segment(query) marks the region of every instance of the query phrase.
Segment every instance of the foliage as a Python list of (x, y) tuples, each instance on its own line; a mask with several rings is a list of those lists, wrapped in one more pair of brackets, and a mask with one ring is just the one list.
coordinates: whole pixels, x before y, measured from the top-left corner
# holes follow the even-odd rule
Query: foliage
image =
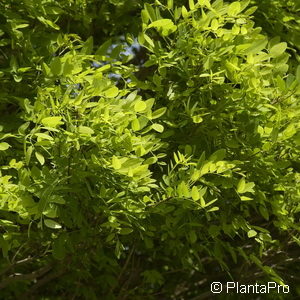
[(255, 21), (257, 25), (262, 26), (263, 30), (270, 36), (273, 37), (280, 36), (281, 39), (287, 42), (290, 46), (290, 52), (297, 62), (299, 62), (299, 56), (296, 50), (300, 48), (299, 21), (300, 23), (299, 15), (300, 5), (299, 1), (294, 0), (284, 1), (274, 1), (264, 0), (254, 2), (258, 8), (255, 14)]
[[(200, 294), (207, 295), (211, 281), (248, 283), (273, 281), (290, 285), (292, 295), (299, 295), (299, 256), (300, 144), (299, 121), (300, 69), (297, 65), (296, 42), (282, 31), (281, 38), (276, 36), (279, 27), (259, 27), (254, 24), (262, 12), (272, 15), (273, 11), (260, 6), (257, 11), (246, 0), (230, 2), (202, 0), (196, 1), (101, 1), (22, 1), (11, 0), (0, 4), (1, 117), (0, 126), (0, 198), (1, 295), (6, 299), (31, 298), (54, 299), (196, 299)], [(136, 44), (136, 38), (139, 45), (135, 51), (128, 47)]]

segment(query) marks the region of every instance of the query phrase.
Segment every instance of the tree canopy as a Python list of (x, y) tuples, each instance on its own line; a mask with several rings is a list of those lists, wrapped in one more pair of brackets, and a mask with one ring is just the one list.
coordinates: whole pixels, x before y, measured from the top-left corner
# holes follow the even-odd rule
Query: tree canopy
[[(210, 284), (214, 281), (222, 282), (231, 281), (247, 284), (274, 282), (291, 287), (288, 294), (274, 292), (263, 296), (267, 299), (290, 299), (300, 295), (299, 265), (300, 161), (300, 55), (300, 5), (298, 0), (281, 1), (165, 0), (158, 1), (96, 0), (7, 0), (0, 2), (0, 247), (0, 296), (5, 299), (211, 299)], [(221, 295), (221, 299), (240, 299), (240, 295)]]

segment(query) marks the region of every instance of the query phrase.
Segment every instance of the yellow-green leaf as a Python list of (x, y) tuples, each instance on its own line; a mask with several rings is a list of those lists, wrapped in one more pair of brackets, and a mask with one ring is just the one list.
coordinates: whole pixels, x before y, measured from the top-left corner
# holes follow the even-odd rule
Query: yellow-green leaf
[(135, 103), (134, 108), (134, 109), (137, 113), (138, 112), (144, 111), (147, 107), (146, 103), (144, 101), (140, 100), (139, 100)]
[(172, 20), (170, 19), (161, 19), (156, 21), (155, 21), (148, 25), (148, 28), (153, 28), (151, 27), (159, 28), (168, 27), (170, 28), (174, 26), (174, 24)]
[(154, 47), (155, 46), (153, 41), (149, 36), (144, 33), (143, 32), (143, 36), (146, 41), (147, 41), (150, 46)]
[(35, 152), (35, 155), (37, 159), (41, 165), (44, 165), (45, 161), (44, 157), (41, 153), (37, 152)]
[(204, 120), (203, 119), (200, 115), (197, 115), (192, 117), (194, 123), (200, 123)]
[(214, 32), (215, 31), (219, 28), (219, 23), (217, 19), (213, 19), (211, 23), (211, 28)]
[(287, 47), (287, 43), (285, 42), (283, 42), (273, 46), (270, 50), (270, 55), (275, 58), (276, 57), (277, 57), (284, 53)]
[(183, 18), (187, 18), (188, 16), (188, 12), (186, 8), (184, 7), (186, 6), (182, 6), (181, 12), (183, 17)]
[(137, 118), (135, 119), (131, 122), (131, 126), (132, 130), (136, 131), (140, 130), (141, 127), (140, 126), (139, 120)]
[(178, 194), (181, 198), (182, 196), (186, 197), (190, 197), (190, 193), (188, 188), (185, 182), (183, 181), (178, 185), (177, 190)]
[(235, 16), (240, 12), (241, 8), (240, 2), (236, 1), (232, 3), (229, 6), (228, 11), (228, 15), (231, 16)]
[(200, 197), (198, 189), (196, 186), (193, 186), (191, 193), (192, 199), (195, 201), (197, 201)]
[(161, 125), (156, 123), (152, 125), (152, 128), (156, 131), (160, 133), (162, 133), (164, 131), (164, 127)]
[(121, 168), (121, 164), (122, 165), (120, 160), (115, 156), (113, 156), (112, 159), (112, 164), (113, 168), (117, 170)]
[(53, 139), (52, 137), (45, 133), (35, 133), (34, 135), (38, 137), (39, 139), (43, 140), (47, 139), (45, 140), (49, 140), (52, 141)]
[(173, 9), (173, 0), (168, 0), (167, 5), (168, 9)]
[(104, 95), (109, 98), (113, 98), (117, 96), (119, 93), (119, 89), (115, 86), (108, 89), (109, 90), (104, 91)]
[(250, 201), (254, 199), (246, 196), (242, 196), (240, 197), (242, 201)]
[(4, 142), (1, 142), (0, 145), (0, 151), (4, 151), (11, 147), (8, 143)]
[(87, 135), (91, 135), (95, 132), (94, 131), (92, 128), (85, 126), (80, 126), (78, 127), (78, 131), (80, 134)]
[(64, 123), (60, 120), (63, 118), (59, 116), (55, 116), (53, 117), (47, 117), (41, 120), (41, 122), (44, 126), (49, 127), (55, 127)]
[(249, 230), (247, 234), (249, 238), (255, 237), (257, 234), (258, 233), (254, 230)]
[(194, 10), (195, 9), (195, 5), (193, 0), (189, 0), (189, 6), (190, 10)]
[(244, 176), (239, 182), (237, 186), (237, 192), (239, 193), (243, 193), (246, 185)]

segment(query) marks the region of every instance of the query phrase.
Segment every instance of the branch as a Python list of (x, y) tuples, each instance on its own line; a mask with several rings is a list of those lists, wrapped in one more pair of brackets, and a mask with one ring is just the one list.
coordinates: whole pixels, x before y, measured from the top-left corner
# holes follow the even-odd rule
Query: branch
[(23, 299), (30, 299), (30, 295), (34, 294), (38, 289), (54, 279), (59, 277), (65, 273), (66, 273), (67, 269), (65, 268), (62, 269), (58, 271), (56, 271), (50, 272), (50, 273), (39, 280), (32, 286), (30, 290), (21, 296), (20, 295), (20, 300)]
[(52, 264), (51, 264), (44, 267), (43, 267), (36, 271), (34, 271), (31, 273), (24, 274), (16, 273), (11, 275), (6, 279), (1, 282), (0, 283), (0, 289), (2, 289), (4, 288), (11, 283), (15, 281), (30, 280), (32, 280), (42, 276), (42, 275), (46, 273), (52, 268)]
[(135, 245), (134, 244), (130, 252), (124, 265), (118, 277), (118, 281), (120, 280), (123, 274), (126, 270), (132, 255), (135, 249)]
[(23, 264), (33, 260), (36, 257), (27, 257), (27, 258), (20, 260), (10, 265), (3, 270), (1, 271), (0, 275), (2, 275), (9, 271), (10, 270), (15, 267)]

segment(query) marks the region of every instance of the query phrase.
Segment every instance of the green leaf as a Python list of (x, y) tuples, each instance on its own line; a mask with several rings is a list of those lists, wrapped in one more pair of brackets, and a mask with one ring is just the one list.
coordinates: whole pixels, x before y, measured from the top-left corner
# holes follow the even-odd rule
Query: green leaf
[(228, 15), (231, 16), (235, 16), (241, 11), (241, 7), (240, 2), (236, 1), (232, 3), (229, 6), (228, 11)]
[(30, 165), (29, 164), (33, 150), (33, 146), (29, 146), (27, 149), (25, 156), (26, 165)]
[(155, 122), (152, 126), (153, 129), (158, 132), (161, 133), (164, 131), (164, 127), (161, 125), (156, 123)]
[(259, 7), (255, 6), (253, 6), (251, 7), (244, 12), (245, 15), (249, 16), (253, 14), (257, 9)]
[(117, 240), (115, 248), (115, 254), (118, 259), (120, 258), (121, 254), (124, 249), (124, 247), (122, 243), (118, 240)]
[(250, 182), (246, 183), (244, 190), (244, 192), (247, 192), (254, 193), (253, 186), (254, 188), (255, 184), (254, 182)]
[(156, 20), (156, 16), (155, 11), (152, 6), (148, 3), (145, 3), (144, 5), (145, 9), (147, 12), (152, 22)]
[(141, 145), (137, 147), (136, 150), (136, 154), (138, 157), (142, 157), (146, 152), (144, 147)]
[(119, 233), (122, 235), (127, 235), (131, 233), (132, 231), (133, 233), (133, 229), (131, 228), (122, 228)]
[(259, 211), (262, 216), (268, 221), (269, 219), (269, 213), (267, 208), (261, 205), (259, 207)]
[(212, 212), (220, 210), (219, 209), (219, 207), (212, 207), (211, 209), (207, 210), (207, 212)]
[[(200, 171), (201, 176), (206, 174), (210, 172), (210, 168), (212, 164), (212, 163), (211, 161), (208, 161), (204, 162), (201, 168), (201, 173)], [(213, 165), (215, 165), (214, 163)]]
[(165, 114), (165, 113), (167, 110), (167, 108), (166, 107), (162, 107), (162, 108), (155, 110), (157, 111), (152, 112), (152, 119), (155, 119), (160, 117)]
[(143, 36), (146, 41), (147, 41), (150, 46), (154, 47), (155, 46), (153, 41), (149, 36), (144, 33), (143, 32)]
[(131, 122), (131, 126), (132, 130), (137, 131), (141, 129), (140, 123), (138, 119), (137, 118), (135, 119)]
[(253, 198), (245, 196), (241, 196), (240, 199), (241, 197), (241, 201), (252, 201), (253, 199)]
[(297, 131), (294, 124), (289, 124), (287, 128), (282, 132), (282, 140), (286, 140), (289, 139), (294, 136), (297, 132)]
[(58, 223), (57, 222), (50, 219), (46, 219), (45, 218), (44, 223), (48, 228), (55, 229), (59, 229), (63, 227)]
[(117, 96), (119, 93), (119, 89), (115, 86), (113, 87), (112, 87), (105, 91), (104, 92), (105, 97), (112, 98), (118, 97)]
[(105, 241), (108, 242), (112, 241), (115, 237), (116, 236), (115, 233), (112, 233), (108, 235)]
[(134, 108), (134, 109), (137, 113), (138, 112), (144, 111), (147, 107), (146, 103), (144, 101), (140, 100), (139, 100), (135, 103)]
[(41, 120), (41, 122), (44, 126), (48, 127), (52, 127), (54, 128), (59, 125), (63, 124), (62, 120), (61, 122), (62, 117), (58, 116), (53, 116), (55, 117), (47, 117)]
[(195, 9), (195, 5), (193, 0), (189, 0), (189, 6), (190, 10), (194, 10)]
[(240, 193), (244, 193), (245, 186), (246, 186), (245, 180), (244, 176), (243, 178), (241, 178), (237, 186), (237, 192)]
[(4, 151), (10, 148), (11, 147), (8, 143), (4, 142), (1, 142), (0, 145), (0, 151)]
[(285, 91), (286, 87), (286, 84), (284, 80), (283, 80), (281, 76), (277, 75), (276, 80), (278, 86), (281, 91)]
[(296, 71), (296, 78), (299, 82), (300, 80), (300, 65), (298, 65)]
[(250, 46), (244, 50), (243, 53), (247, 55), (250, 54), (256, 54), (265, 49), (266, 45), (268, 44), (268, 40), (265, 38), (261, 39), (260, 39), (248, 45)]
[(98, 49), (95, 54), (100, 56), (102, 55), (104, 56), (107, 52), (112, 43), (112, 41), (113, 40), (109, 39), (103, 43)]
[(193, 230), (192, 229), (189, 233), (189, 238), (191, 243), (194, 244), (197, 240), (197, 235), (195, 231)]
[(195, 186), (193, 186), (191, 193), (192, 198), (195, 202), (196, 201), (200, 199), (200, 196), (198, 188)]
[(94, 130), (92, 128), (85, 126), (79, 126), (78, 128), (78, 132), (83, 135), (85, 135), (92, 136), (90, 135), (94, 134)]
[(147, 159), (146, 159), (143, 164), (147, 164), (145, 165), (149, 164), (153, 164), (157, 162), (157, 157), (151, 157)]
[(50, 20), (48, 19), (46, 19), (42, 16), (37, 16), (37, 18), (39, 21), (47, 26), (48, 26), (56, 30), (60, 30), (60, 27)]
[(249, 238), (255, 237), (257, 234), (258, 233), (254, 230), (249, 230), (247, 234)]
[(173, 0), (168, 0), (167, 5), (168, 9), (171, 9), (172, 11), (173, 7)]
[[(207, 207), (211, 205), (217, 201), (217, 199), (214, 199), (209, 202), (205, 204), (205, 207)], [(203, 198), (202, 197), (202, 199), (203, 199)]]
[(61, 61), (59, 57), (56, 57), (51, 61), (50, 68), (53, 75), (57, 75), (57, 76), (62, 74), (62, 65)]
[(121, 168), (122, 165), (120, 160), (115, 156), (113, 156), (112, 159), (112, 164), (113, 168), (117, 170)]
[(169, 27), (175, 24), (173, 22), (171, 19), (159, 19), (161, 20), (157, 20), (149, 24), (148, 27), (149, 28), (155, 27), (156, 28)]
[(144, 24), (148, 24), (148, 23), (150, 19), (150, 17), (146, 9), (143, 9), (141, 12), (141, 17)]
[(224, 149), (220, 149), (216, 151), (209, 157), (209, 159), (207, 160), (214, 162), (220, 161), (224, 159), (226, 155), (226, 150)]
[(184, 7), (183, 5), (181, 10), (183, 18), (185, 18), (185, 20), (188, 16), (188, 12), (186, 8), (185, 9), (185, 5)]
[(214, 32), (215, 31), (219, 28), (219, 23), (217, 19), (213, 19), (211, 23), (211, 28)]
[(279, 56), (284, 53), (287, 47), (287, 43), (285, 42), (283, 42), (273, 46), (270, 50), (270, 55), (275, 58)]
[(183, 181), (178, 185), (177, 190), (179, 197), (188, 197), (186, 198), (190, 197), (190, 193), (188, 188), (185, 182)]
[(44, 140), (48, 140), (53, 141), (53, 138), (47, 134), (45, 133), (35, 133), (34, 135), (38, 137), (40, 139)]
[(66, 202), (62, 196), (56, 195), (52, 195), (49, 199), (49, 203), (65, 204)]
[(71, 75), (74, 67), (74, 65), (71, 60), (69, 57), (69, 60), (68, 58), (64, 64), (63, 71), (63, 75), (66, 76)]
[(47, 207), (42, 213), (44, 215), (48, 217), (49, 218), (56, 218), (57, 216), (57, 208), (58, 207), (54, 206), (49, 207), (51, 206)]
[(192, 118), (194, 123), (199, 123), (203, 122), (203, 118), (199, 115), (194, 116)]
[(35, 155), (37, 159), (41, 165), (44, 165), (45, 161), (44, 157), (41, 153), (37, 152), (35, 152)]
[(81, 49), (81, 54), (89, 55), (91, 54), (93, 49), (93, 45), (94, 41), (93, 42), (93, 38), (92, 36), (88, 38), (84, 43), (82, 48)]
[(148, 25), (148, 28), (155, 28), (162, 33), (163, 36), (166, 36), (172, 33), (177, 30), (177, 26), (175, 25), (171, 19), (161, 19), (153, 22)]

